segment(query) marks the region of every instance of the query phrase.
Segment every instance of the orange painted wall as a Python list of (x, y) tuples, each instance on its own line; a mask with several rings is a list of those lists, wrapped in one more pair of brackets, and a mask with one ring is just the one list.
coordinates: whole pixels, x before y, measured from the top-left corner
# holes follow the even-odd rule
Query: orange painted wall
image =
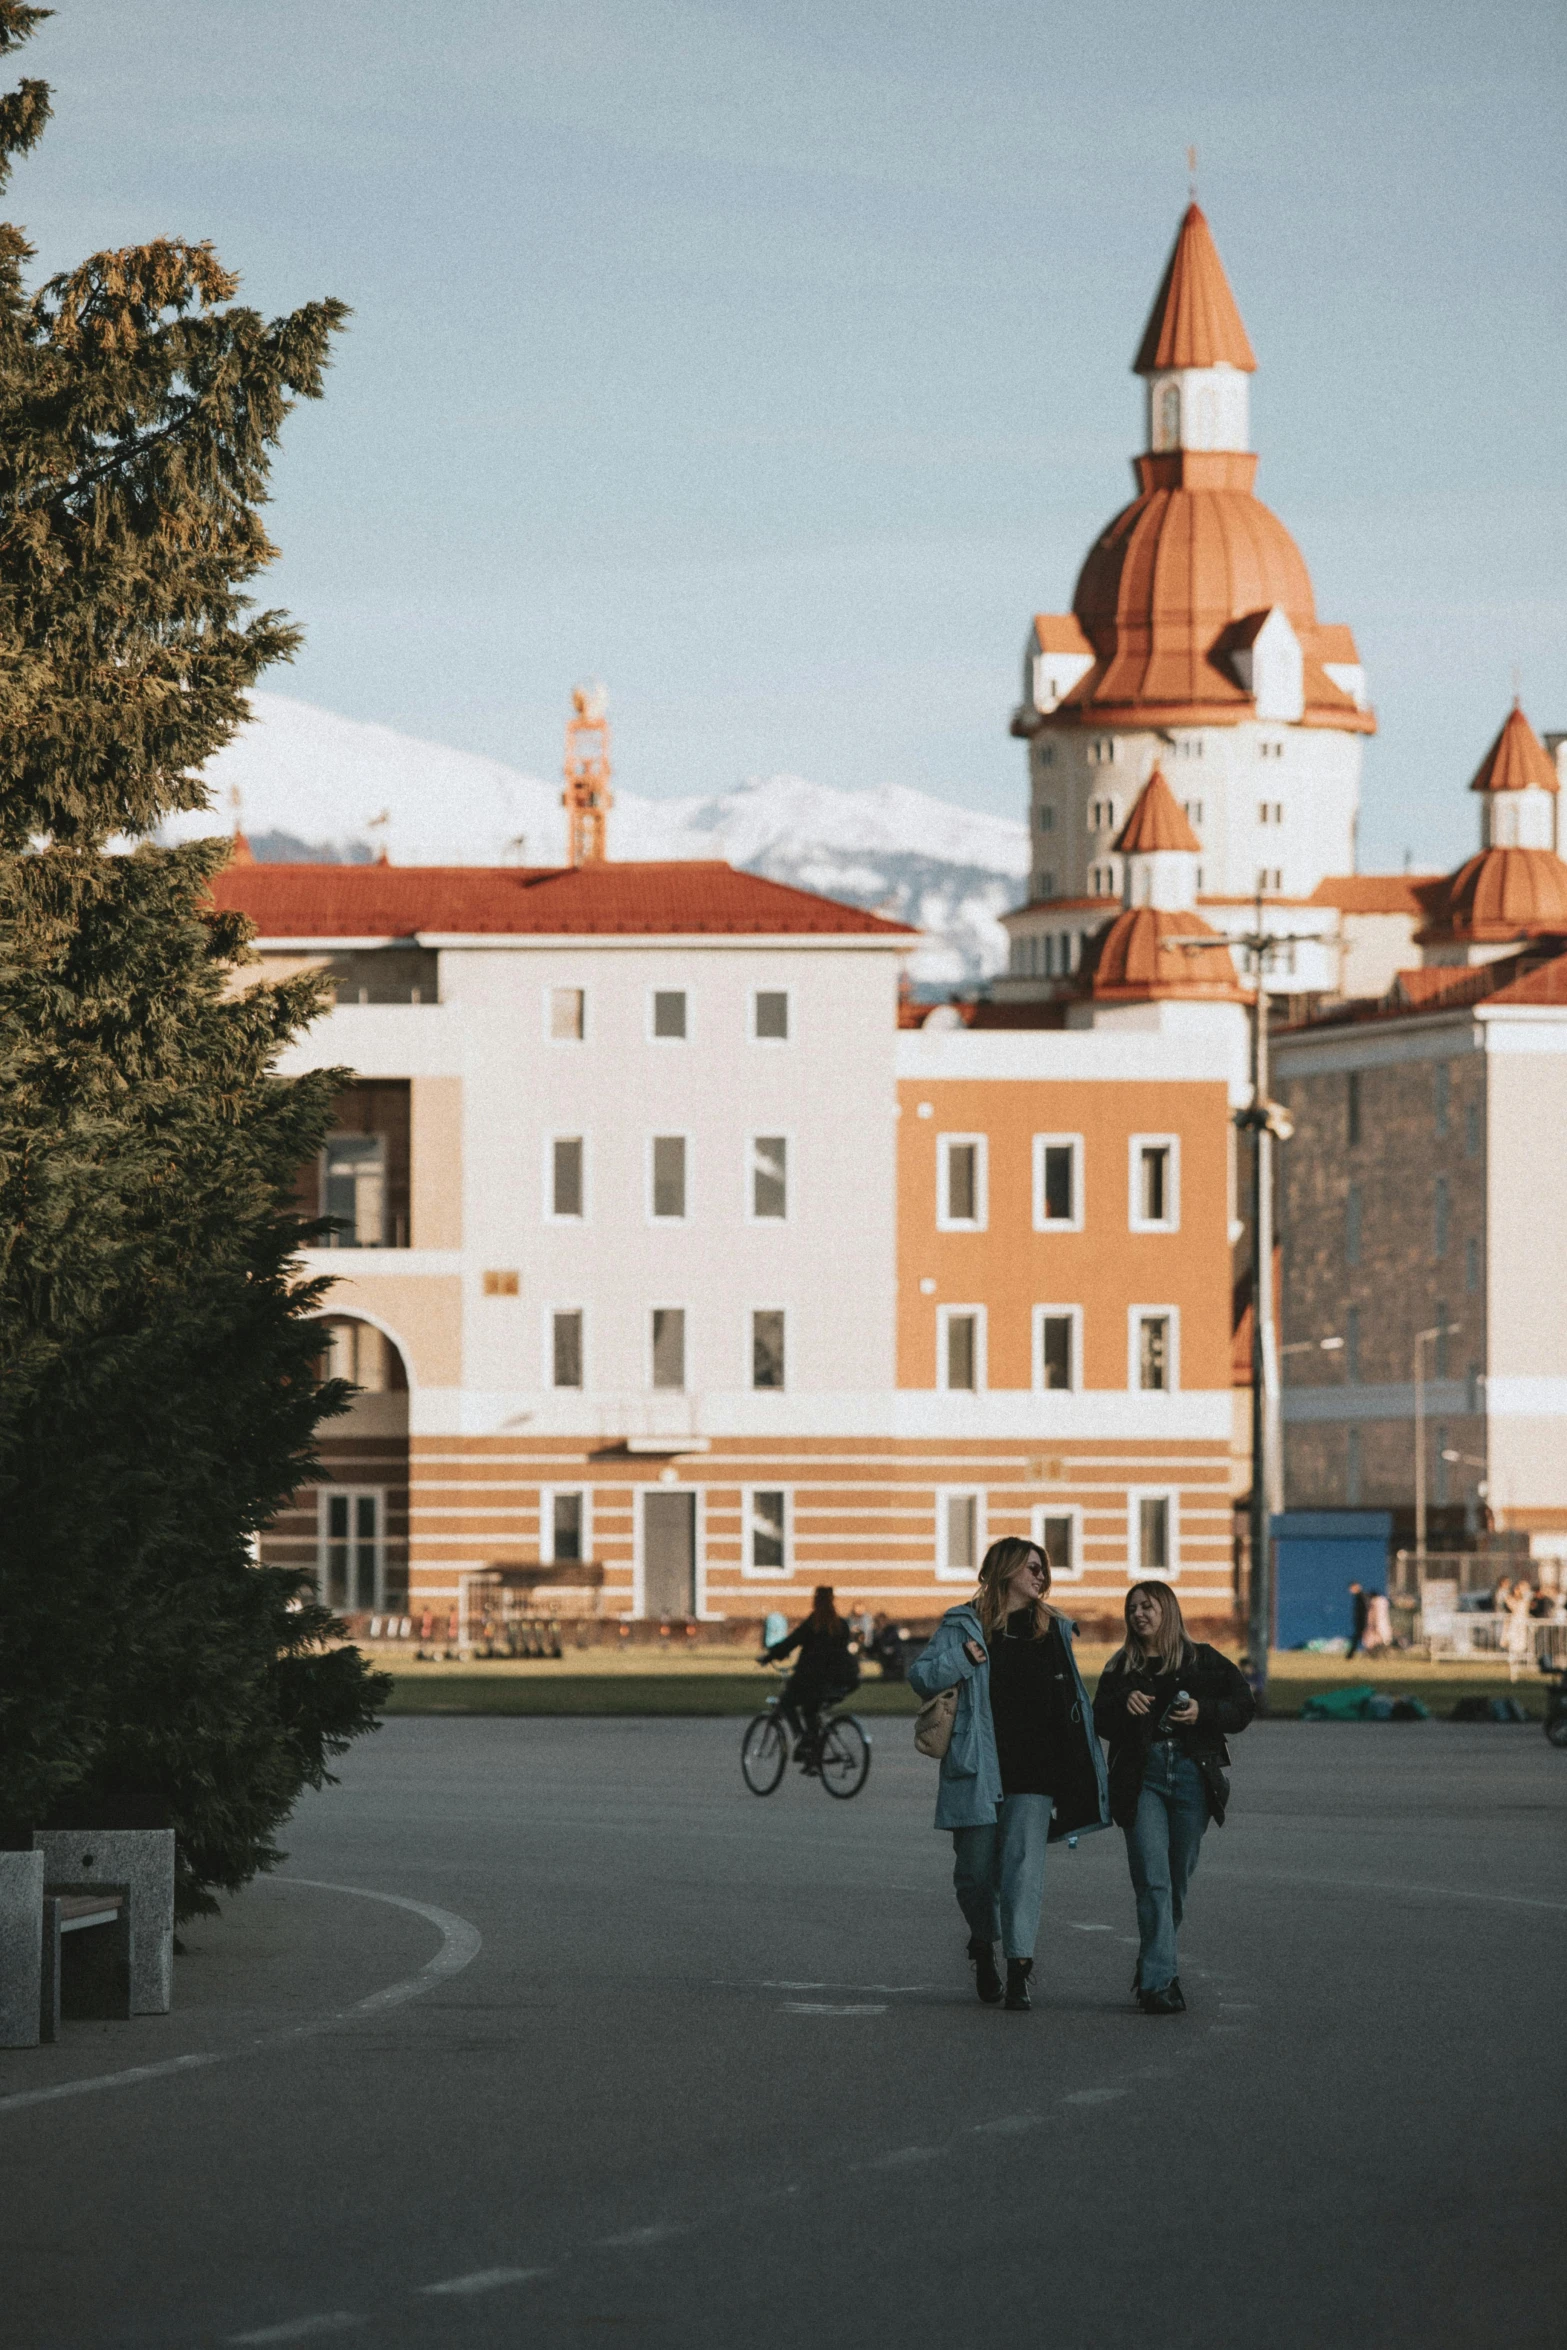
[[(898, 1384), (926, 1390), (937, 1385), (937, 1309), (943, 1305), (983, 1305), (987, 1316), (988, 1388), (1030, 1388), (1033, 1305), (1081, 1306), (1084, 1389), (1127, 1389), (1129, 1307), (1166, 1304), (1179, 1308), (1179, 1385), (1183, 1390), (1230, 1388), (1229, 1109), (1222, 1082), (1080, 1082), (968, 1079), (902, 1082), (899, 1087)], [(1129, 1230), (1129, 1150), (1133, 1134), (1175, 1134), (1180, 1140), (1180, 1228), (1171, 1234)], [(1044, 1134), (1081, 1134), (1085, 1213), (1081, 1232), (1033, 1229), (1033, 1137)], [(937, 1225), (938, 1136), (980, 1134), (988, 1138), (988, 1220), (983, 1231), (941, 1231)], [(934, 1294), (922, 1293), (922, 1279), (935, 1280)]]

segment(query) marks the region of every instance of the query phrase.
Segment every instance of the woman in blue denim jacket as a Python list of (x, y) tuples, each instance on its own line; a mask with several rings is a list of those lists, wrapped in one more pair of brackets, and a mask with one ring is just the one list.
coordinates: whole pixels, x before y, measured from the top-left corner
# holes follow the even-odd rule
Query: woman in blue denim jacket
[(1000, 1937), (1007, 1962), (1005, 2005), (1027, 2011), (1048, 1842), (1110, 1823), (1107, 1775), (1087, 1696), (1072, 1653), (1072, 1624), (1045, 1602), (1051, 1572), (1042, 1546), (1010, 1536), (992, 1545), (984, 1557), (975, 1598), (948, 1611), (931, 1642), (909, 1668), (909, 1682), (925, 1699), (955, 1686), (958, 1698), (950, 1744), (940, 1766), (934, 1826), (954, 1837), (954, 1889), (969, 1931), (968, 1951), (981, 2001), (994, 2005), (1004, 1997), (993, 1946)]

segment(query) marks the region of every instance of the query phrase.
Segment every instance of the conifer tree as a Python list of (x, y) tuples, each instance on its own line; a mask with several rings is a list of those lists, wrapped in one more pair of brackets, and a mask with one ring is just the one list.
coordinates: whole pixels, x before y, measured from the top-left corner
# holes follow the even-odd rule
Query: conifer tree
[[(245, 971), (247, 926), (209, 905), (224, 844), (155, 845), (162, 819), (206, 803), (198, 770), (246, 718), (245, 690), (297, 641), (284, 614), (254, 608), (248, 589), (274, 553), (262, 525), (270, 454), (293, 401), (320, 396), (330, 340), (347, 312), (326, 300), (270, 322), (234, 301), (236, 283), (207, 245), (171, 239), (98, 255), (29, 292), (24, 234), (0, 224), (0, 1823), (169, 1824), (178, 1831), (180, 1914), (203, 1910), (277, 1857), (272, 1837), (301, 1791), (373, 1720), (386, 1688), (295, 1574), (252, 1564), (251, 1538), (312, 1470), (314, 1430), (347, 1393), (317, 1378), (319, 1285), (299, 1278), (293, 1177), (322, 1141), (343, 1071), (280, 1079), (277, 1054), (324, 1006), (315, 980), (259, 985)], [(0, 189), (49, 119), (48, 88), (30, 79), (0, 98)], [(0, 0), (0, 52), (17, 48), (47, 11)]]

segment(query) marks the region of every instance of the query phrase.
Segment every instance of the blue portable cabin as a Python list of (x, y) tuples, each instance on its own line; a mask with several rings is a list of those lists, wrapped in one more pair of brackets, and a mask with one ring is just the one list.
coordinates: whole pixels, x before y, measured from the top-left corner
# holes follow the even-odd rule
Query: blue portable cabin
[(1386, 1590), (1393, 1525), (1392, 1512), (1346, 1510), (1285, 1511), (1270, 1519), (1275, 1548), (1275, 1645), (1281, 1649), (1300, 1648), (1314, 1638), (1349, 1636), (1352, 1618), (1347, 1586), (1357, 1580), (1369, 1592)]

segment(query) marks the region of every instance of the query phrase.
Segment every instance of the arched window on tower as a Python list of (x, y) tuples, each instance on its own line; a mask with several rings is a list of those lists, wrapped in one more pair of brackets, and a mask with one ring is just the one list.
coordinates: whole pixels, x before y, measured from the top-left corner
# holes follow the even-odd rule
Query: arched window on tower
[(1161, 449), (1175, 449), (1180, 445), (1181, 429), (1181, 394), (1179, 385), (1172, 381), (1163, 385), (1158, 394), (1156, 444)]

